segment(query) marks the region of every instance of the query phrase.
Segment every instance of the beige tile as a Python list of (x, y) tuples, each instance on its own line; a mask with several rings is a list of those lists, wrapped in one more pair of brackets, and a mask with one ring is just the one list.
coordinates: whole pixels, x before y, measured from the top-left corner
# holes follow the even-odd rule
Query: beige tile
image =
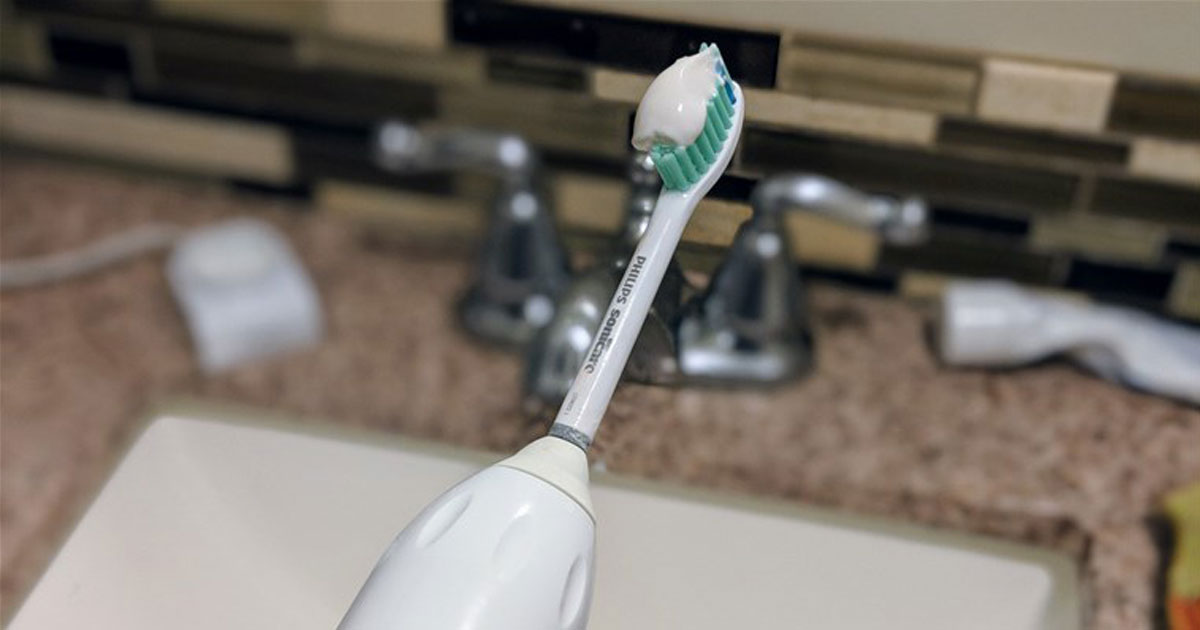
[(731, 242), (738, 227), (751, 216), (752, 211), (748, 204), (714, 199), (705, 199), (699, 204), (684, 231), (683, 240), (691, 244), (727, 247)]
[(947, 113), (965, 114), (971, 112), (978, 76), (977, 68), (967, 63), (947, 63), (901, 55), (894, 51), (851, 49), (811, 43), (803, 36), (784, 37), (777, 73), (777, 86), (782, 90), (818, 98), (892, 106)]
[(1166, 228), (1145, 222), (1117, 219), (1093, 215), (1073, 213), (1060, 215), (1048, 215), (1036, 217), (1033, 223), (1030, 238), (1031, 246), (1038, 251), (1063, 251), (1090, 254), (1105, 258), (1126, 261), (1151, 263), (1160, 259), (1167, 236)]
[(561, 233), (562, 241), (570, 257), (573, 269), (585, 269), (595, 264), (599, 255), (603, 254), (610, 250), (612, 243), (608, 236), (598, 234), (584, 230), (570, 230)]
[[(949, 284), (953, 282), (964, 281), (968, 282), (979, 281), (978, 278), (918, 270), (907, 270), (901, 275), (898, 291), (903, 296), (920, 300), (935, 299), (940, 298)], [(1052, 288), (1032, 286), (1024, 287), (1045, 296), (1070, 300), (1081, 303), (1087, 303), (1092, 300), (1087, 294), (1079, 292)]]
[(1132, 143), (1129, 168), (1134, 174), (1152, 178), (1200, 186), (1200, 142), (1182, 142), (1156, 138), (1136, 138)]
[(1035, 126), (1085, 131), (1099, 131), (1105, 126), (1112, 100), (1117, 77), (1115, 72), (1066, 67), (1002, 59), (990, 59), (984, 62), (984, 72), (976, 110), (980, 117), (991, 120)]
[[(688, 278), (692, 280), (696, 286), (703, 286), (707, 285), (707, 279), (718, 267), (725, 258), (725, 251), (716, 248), (682, 242), (676, 252), (676, 258)], [(703, 281), (693, 281), (699, 278)]]
[(328, 0), (328, 31), (334, 35), (358, 41), (436, 49), (445, 47), (446, 20), (446, 8), (443, 0)]
[[(717, 2), (710, 0), (506, 0), (511, 3), (551, 7), (576, 11), (592, 11), (604, 14), (699, 25), (713, 26), (721, 28), (735, 28), (768, 33), (777, 32), (779, 26), (773, 22), (778, 12), (778, 0), (767, 2), (760, 0), (752, 2)], [(739, 7), (749, 7), (731, 19), (721, 7)]]
[(125, 161), (205, 175), (232, 176), (278, 184), (289, 182), (294, 174), (290, 138), (284, 129), (269, 124), (240, 122), (211, 116), (184, 114), (168, 110), (6, 85), (0, 92), (0, 130), (6, 141), (52, 150)]
[(913, 110), (817, 99), (768, 90), (749, 88), (744, 90), (747, 102), (747, 116), (750, 121), (903, 144), (932, 145), (936, 134), (937, 116), (931, 113)]
[(1200, 262), (1188, 262), (1180, 265), (1176, 273), (1168, 300), (1168, 307), (1171, 313), (1183, 317), (1200, 321)]
[(630, 109), (625, 105), (597, 100), (586, 94), (534, 88), (489, 85), (481, 88), (444, 89), (439, 95), (439, 120), (445, 123), (511, 131), (521, 134), (532, 142), (552, 149), (585, 154), (622, 158), (632, 150), (628, 143), (628, 121)]
[(875, 268), (880, 246), (880, 238), (874, 232), (846, 225), (829, 218), (802, 212), (794, 212), (787, 215), (785, 219), (789, 234), (789, 243), (793, 253), (799, 260), (842, 269), (866, 271)]
[(399, 49), (395, 47), (337, 39), (316, 35), (297, 38), (295, 47), (298, 64), (307, 67), (329, 69), (414, 80), (439, 85), (479, 85), (485, 80), (485, 60), (482, 52), (465, 49), (448, 49), (433, 51), (411, 48)]
[(554, 207), (558, 222), (566, 228), (574, 228), (612, 234), (616, 234), (621, 227), (629, 188), (624, 181), (615, 178), (563, 173), (554, 177), (551, 184)]
[(653, 78), (652, 76), (648, 75), (598, 68), (593, 71), (591, 91), (598, 98), (634, 105), (638, 104)]
[(327, 0), (248, 0), (238, 1), (216, 0), (154, 0), (154, 10), (165, 15), (242, 26), (251, 26), (290, 31), (315, 31), (325, 28), (327, 10), (326, 6)]
[(45, 31), (41, 25), (28, 20), (17, 19), (6, 12), (0, 20), (0, 69), (25, 76), (42, 77), (51, 72), (53, 62), (48, 50)]
[(471, 238), (481, 234), (485, 218), (484, 208), (478, 202), (419, 193), (414, 193), (381, 187), (337, 180), (320, 180), (314, 190), (314, 204), (319, 208), (370, 227), (400, 229), (414, 235), (444, 238)]
[(537, 89), (548, 88), (576, 92), (588, 92), (590, 87), (590, 74), (584, 64), (573, 60), (562, 58), (554, 58), (542, 55), (493, 51), (489, 56), (487, 64), (487, 77), (492, 83), (531, 87)]
[[(817, 99), (765, 89), (745, 88), (747, 119), (754, 122), (906, 144), (931, 145), (936, 135), (937, 116), (931, 113), (913, 110)], [(633, 105), (638, 104), (653, 77), (646, 75), (602, 69), (598, 69), (592, 75), (592, 93), (602, 99)]]
[(940, 298), (948, 284), (954, 281), (964, 279), (964, 277), (918, 270), (907, 270), (901, 275), (898, 292), (904, 297), (921, 300)]

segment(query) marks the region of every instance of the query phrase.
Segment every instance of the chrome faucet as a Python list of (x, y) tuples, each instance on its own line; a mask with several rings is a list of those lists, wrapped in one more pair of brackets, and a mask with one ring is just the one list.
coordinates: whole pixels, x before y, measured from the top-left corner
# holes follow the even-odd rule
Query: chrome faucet
[[(632, 156), (629, 166), (630, 189), (622, 231), (609, 251), (601, 255), (594, 266), (578, 275), (564, 294), (553, 319), (535, 338), (528, 350), (524, 384), (526, 409), (533, 415), (554, 411), (563, 400), (589, 349), (630, 257), (643, 235), (658, 198), (661, 181), (647, 153)], [(673, 330), (687, 285), (680, 266), (673, 260), (661, 285), (625, 369), (625, 378), (640, 382), (658, 384), (677, 384), (679, 377)]]
[(920, 243), (928, 233), (927, 207), (919, 198), (897, 199), (868, 195), (826, 177), (807, 173), (774, 176), (761, 182), (752, 193), (753, 216), (741, 225), (725, 259), (714, 273), (706, 290), (691, 301), (679, 323), (677, 336), (679, 367), (686, 382), (710, 382), (728, 384), (767, 384), (785, 381), (807, 372), (813, 365), (813, 340), (801, 278), (789, 248), (783, 213), (793, 210), (812, 212), (880, 233), (889, 242), (906, 245)]
[[(476, 276), (457, 307), (465, 328), (480, 338), (525, 351), (524, 389), (526, 409), (534, 414), (552, 411), (561, 403), (586, 355), (630, 256), (645, 232), (662, 184), (648, 154), (634, 154), (629, 165), (630, 190), (621, 232), (593, 266), (573, 276), (541, 184), (540, 161), (534, 149), (519, 136), (475, 130), (422, 131), (404, 123), (388, 122), (377, 131), (376, 161), (382, 168), (399, 174), (470, 168), (497, 177), (501, 190), (493, 202)], [(812, 174), (789, 174), (764, 179), (751, 194), (752, 216), (740, 226), (727, 255), (702, 293), (690, 287), (676, 261), (672, 261), (626, 367), (625, 378), (639, 382), (668, 385), (710, 383), (742, 385), (777, 383), (805, 374), (813, 365), (813, 340), (801, 278), (789, 247), (784, 220), (787, 211), (811, 212), (879, 233), (888, 242), (905, 245), (920, 243), (928, 234), (928, 211), (920, 198), (897, 199), (865, 194), (829, 178)]]
[(556, 304), (570, 281), (569, 264), (542, 187), (540, 160), (535, 150), (520, 136), (469, 129), (452, 129), (426, 132), (404, 123), (392, 121), (381, 125), (375, 138), (376, 162), (383, 169), (402, 174), (440, 170), (475, 170), (498, 177), (501, 190), (490, 206), (489, 223), (481, 249), (476, 277), (458, 304), (458, 313), (466, 329), (480, 338), (509, 347), (523, 347), (553, 318)]

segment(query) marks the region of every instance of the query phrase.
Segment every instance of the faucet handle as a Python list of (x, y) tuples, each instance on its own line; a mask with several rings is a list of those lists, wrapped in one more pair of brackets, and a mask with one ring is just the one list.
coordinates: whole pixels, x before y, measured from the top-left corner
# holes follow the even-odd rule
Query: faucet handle
[(759, 215), (744, 222), (739, 228), (725, 258), (711, 277), (708, 287), (687, 304), (677, 327), (678, 365), (685, 382), (729, 384), (766, 384), (782, 382), (809, 371), (813, 360), (810, 327), (799, 275), (778, 215)]
[(390, 172), (406, 173), (426, 169), (425, 165), (429, 160), (429, 141), (415, 126), (397, 121), (387, 121), (378, 128), (374, 144), (376, 165)]
[(392, 120), (382, 124), (376, 132), (375, 161), (382, 168), (391, 172), (410, 173), (437, 170), (475, 170), (492, 174), (513, 185), (526, 185), (540, 174), (540, 163), (536, 151), (521, 137), (515, 134), (467, 128), (442, 128), (422, 130), (408, 123)]
[(929, 211), (925, 201), (920, 197), (911, 196), (893, 202), (881, 229), (884, 239), (891, 243), (908, 246), (918, 245), (929, 239)]
[(376, 134), (375, 158), (380, 167), (396, 173), (414, 173), (438, 170), (478, 170), (500, 178), (501, 187), (491, 205), (489, 222), (479, 254), (478, 270), (471, 286), (459, 303), (459, 315), (466, 329), (481, 338), (510, 347), (522, 347), (552, 318), (559, 295), (569, 283), (569, 263), (539, 181), (540, 163), (536, 152), (521, 136), (471, 129), (420, 130), (404, 122), (390, 121), (381, 125)]
[(889, 242), (904, 245), (918, 244), (928, 237), (928, 210), (924, 201), (917, 197), (896, 198), (867, 194), (831, 178), (820, 175), (803, 173), (774, 176), (761, 182), (753, 191), (751, 201), (756, 215), (775, 215), (786, 211), (799, 209), (835, 219), (841, 222), (879, 232)]
[(678, 327), (679, 366), (688, 380), (742, 383), (778, 383), (809, 370), (815, 355), (801, 279), (788, 246), (782, 213), (800, 209), (880, 233), (884, 239), (897, 244), (915, 244), (928, 236), (928, 213), (924, 202), (916, 198), (897, 199), (867, 194), (830, 178), (811, 174), (778, 175), (760, 182), (751, 196), (754, 213), (739, 229), (723, 262), (713, 276), (706, 290), (690, 303)]

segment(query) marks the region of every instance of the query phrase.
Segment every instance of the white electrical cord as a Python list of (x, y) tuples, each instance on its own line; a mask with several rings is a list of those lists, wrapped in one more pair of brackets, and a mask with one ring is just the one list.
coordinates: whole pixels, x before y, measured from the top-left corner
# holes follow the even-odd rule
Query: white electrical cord
[(162, 223), (151, 223), (138, 226), (126, 231), (105, 237), (80, 249), (33, 258), (0, 262), (0, 290), (22, 288), (57, 282), (91, 273), (120, 262), (154, 251), (170, 247), (185, 231), (177, 225)]

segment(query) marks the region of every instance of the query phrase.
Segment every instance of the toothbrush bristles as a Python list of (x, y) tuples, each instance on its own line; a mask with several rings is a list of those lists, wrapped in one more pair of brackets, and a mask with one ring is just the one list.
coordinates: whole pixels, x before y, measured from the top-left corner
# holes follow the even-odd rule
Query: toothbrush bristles
[(709, 102), (705, 125), (700, 135), (694, 143), (685, 147), (662, 144), (654, 146), (651, 151), (651, 157), (663, 181), (664, 187), (671, 190), (685, 190), (701, 179), (719, 155), (732, 125), (736, 93), (720, 53), (715, 44), (701, 44), (701, 51), (713, 48), (717, 56), (716, 67), (718, 78), (716, 93)]

